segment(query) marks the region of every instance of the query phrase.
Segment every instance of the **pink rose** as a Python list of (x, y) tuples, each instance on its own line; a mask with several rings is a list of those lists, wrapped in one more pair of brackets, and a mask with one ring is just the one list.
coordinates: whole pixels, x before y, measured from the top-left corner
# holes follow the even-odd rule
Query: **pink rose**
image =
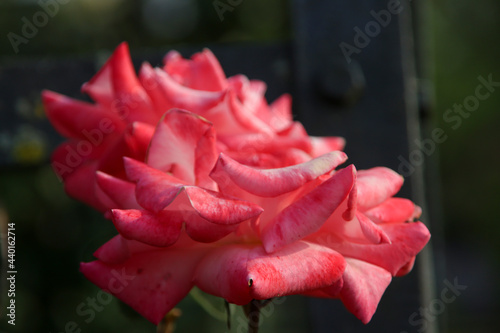
[(291, 120), (289, 96), (285, 95), (268, 107), (264, 97), (264, 83), (238, 76), (226, 79), (217, 61), (209, 51), (204, 51), (187, 60), (172, 52), (167, 54), (164, 69), (154, 69), (144, 64), (137, 80), (129, 59), (126, 44), (122, 44), (103, 68), (84, 88), (97, 104), (78, 102), (47, 91), (43, 94), (49, 116), (57, 129), (71, 140), (60, 147), (53, 156), (55, 169), (83, 148), (91, 138), (101, 142), (93, 147), (71, 171), (62, 175), (69, 193), (103, 211), (110, 217), (119, 233), (95, 252), (96, 261), (81, 264), (81, 270), (88, 279), (116, 296), (154, 323), (158, 323), (194, 286), (239, 305), (247, 304), (252, 300), (299, 294), (317, 297), (340, 298), (347, 308), (365, 323), (371, 319), (382, 295), (393, 277), (406, 274), (411, 270), (415, 257), (431, 237), (427, 229), (421, 222), (414, 222), (420, 214), (420, 208), (407, 199), (393, 197), (402, 186), (403, 178), (393, 171), (381, 167), (359, 171), (352, 165), (337, 169), (348, 157), (339, 150), (344, 146), (341, 138), (310, 138), (301, 125)]
[(243, 75), (226, 78), (218, 61), (208, 49), (193, 56), (191, 60), (183, 59), (175, 50), (165, 55), (163, 68), (153, 68), (147, 63), (143, 64), (137, 78), (130, 58), (127, 43), (122, 43), (98, 73), (82, 87), (82, 92), (88, 94), (96, 104), (79, 101), (50, 91), (43, 91), (43, 100), (48, 117), (56, 129), (69, 140), (58, 147), (52, 158), (52, 165), (59, 177), (63, 179), (68, 194), (102, 211), (114, 208), (109, 200), (95, 184), (95, 173), (99, 170), (120, 178), (126, 177), (121, 157), (125, 156), (143, 161), (155, 126), (165, 112), (172, 108), (186, 109), (208, 119), (217, 129), (217, 147), (242, 163), (263, 167), (278, 167), (300, 163), (329, 151), (342, 149), (345, 143), (342, 138), (317, 138), (308, 136), (301, 124), (292, 120), (289, 95), (284, 95), (269, 106), (264, 97), (266, 86), (262, 81), (249, 80)]
[(287, 295), (300, 294), (318, 297), (340, 298), (349, 310), (365, 323), (371, 319), (382, 295), (392, 278), (410, 272), (415, 256), (429, 240), (429, 232), (421, 222), (412, 222), (420, 213), (419, 208), (407, 199), (394, 198), (404, 181), (401, 176), (386, 168), (376, 168), (357, 172), (353, 165), (336, 171), (336, 167), (346, 161), (346, 155), (339, 151), (330, 152), (303, 163), (281, 168), (257, 168), (242, 164), (216, 149), (216, 135), (213, 124), (189, 112), (173, 109), (165, 114), (152, 137), (146, 163), (126, 158), (125, 165), (128, 181), (100, 172), (97, 177), (100, 188), (120, 209), (112, 209), (112, 219), (120, 234), (101, 247), (95, 254), (97, 261), (81, 264), (84, 275), (105, 290), (115, 270), (135, 277), (127, 287), (114, 294), (155, 324), (195, 286), (211, 294), (222, 297), (232, 303), (243, 305), (254, 299), (266, 299)]

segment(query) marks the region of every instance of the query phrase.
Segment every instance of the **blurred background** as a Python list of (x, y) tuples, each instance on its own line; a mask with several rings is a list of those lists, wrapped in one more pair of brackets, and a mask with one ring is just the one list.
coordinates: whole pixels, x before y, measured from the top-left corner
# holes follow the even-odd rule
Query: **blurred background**
[[(449, 304), (439, 317), (446, 332), (496, 332), (495, 316), (500, 310), (500, 246), (497, 208), (500, 201), (500, 130), (500, 113), (496, 110), (500, 102), (500, 91), (495, 91), (455, 128), (444, 117), (446, 111), (475, 93), (479, 75), (500, 83), (500, 22), (500, 1), (483, 0), (479, 3), (465, 0), (427, 0), (426, 10), (419, 15), (424, 43), (419, 52), (427, 72), (425, 83), (429, 95), (430, 117), (434, 126), (444, 129), (448, 137), (431, 157), (428, 166), (440, 175), (440, 183), (430, 184), (436, 199), (442, 202), (441, 220), (445, 238), (444, 252), (440, 254), (444, 278), (468, 286), (455, 301)], [(98, 289), (82, 277), (78, 270), (78, 262), (92, 260), (92, 252), (115, 233), (114, 227), (98, 213), (67, 197), (48, 163), (50, 153), (47, 134), (28, 125), (45, 117), (38, 92), (27, 90), (25, 98), (17, 101), (15, 109), (7, 109), (2, 101), (6, 96), (0, 90), (0, 120), (8, 121), (7, 114), (14, 113), (27, 120), (25, 126), (12, 131), (0, 132), (0, 160), (17, 162), (0, 164), (0, 199), (9, 218), (16, 226), (16, 256), (18, 271), (16, 286), (17, 318), (15, 327), (6, 324), (5, 317), (0, 322), (0, 332), (63, 332), (68, 321), (74, 321), (83, 332), (154, 332), (154, 326), (114, 300), (98, 312), (92, 322), (86, 323), (75, 312), (76, 306), (97, 294)], [(0, 6), (0, 75), (9, 68), (24, 63), (99, 56), (104, 60), (119, 43), (126, 40), (133, 52), (162, 52), (187, 45), (203, 47), (223, 43), (282, 43), (292, 40), (290, 5), (286, 0), (267, 1), (263, 0), (243, 1), (220, 14), (214, 7), (215, 1), (197, 0), (60, 0), (57, 7), (45, 8), (36, 0), (1, 1)], [(291, 297), (264, 321), (264, 332), (307, 332), (307, 310), (301, 298)], [(178, 332), (197, 332), (201, 326), (216, 332), (228, 331), (224, 323), (207, 314), (190, 296), (178, 306), (193, 319), (180, 318)], [(22, 37), (23, 20), (44, 19), (35, 15), (44, 9), (51, 17), (28, 38), (16, 40), (13, 48), (11, 31)], [(216, 311), (221, 311), (222, 305), (213, 300)], [(437, 280), (438, 293), (444, 284)], [(237, 332), (237, 322), (232, 331)]]

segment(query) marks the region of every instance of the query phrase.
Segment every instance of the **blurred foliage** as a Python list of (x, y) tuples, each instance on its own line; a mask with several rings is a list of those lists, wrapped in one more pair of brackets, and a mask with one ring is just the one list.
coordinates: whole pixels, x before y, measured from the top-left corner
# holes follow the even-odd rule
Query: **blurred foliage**
[[(448, 233), (455, 239), (469, 236), (461, 231), (472, 228), (478, 232), (479, 240), (488, 240), (491, 244), (496, 241), (498, 233), (491, 232), (493, 227), (500, 231), (500, 225), (487, 222), (495, 213), (496, 205), (500, 200), (500, 174), (497, 168), (488, 166), (500, 165), (500, 154), (497, 146), (500, 141), (500, 133), (497, 129), (500, 124), (500, 114), (497, 109), (500, 104), (500, 88), (493, 92), (489, 98), (481, 102), (479, 108), (468, 117), (463, 119), (462, 124), (456, 129), (452, 129), (449, 123), (444, 122), (443, 113), (457, 103), (462, 104), (466, 97), (473, 94), (478, 83), (477, 76), (487, 77), (492, 73), (493, 81), (500, 82), (500, 44), (498, 38), (500, 31), (500, 25), (496, 22), (500, 16), (500, 2), (493, 0), (485, 0), (480, 5), (467, 1), (437, 1), (434, 22), (435, 39), (434, 41), (435, 55), (436, 118), (440, 127), (447, 129), (448, 139), (442, 146), (442, 175), (446, 192), (444, 197), (447, 209), (446, 216), (456, 222), (448, 226)], [(460, 204), (464, 199), (468, 200), (466, 205)]]
[(500, 162), (500, 133), (497, 129), (500, 125), (500, 86), (485, 100), (480, 102), (479, 108), (454, 129), (443, 118), (444, 112), (455, 104), (462, 104), (466, 97), (474, 95), (479, 76), (486, 78), (491, 74), (494, 82), (500, 82), (500, 47), (498, 37), (500, 33), (500, 2), (496, 0), (484, 0), (480, 2), (461, 0), (433, 0), (432, 5), (432, 38), (434, 70), (435, 100), (434, 117), (437, 125), (445, 130), (449, 139), (440, 146), (440, 163), (444, 209), (444, 224), (447, 247), (448, 279), (457, 276), (469, 286), (467, 292), (447, 309), (449, 316), (448, 324), (451, 332), (494, 332), (497, 325), (495, 315), (500, 309), (500, 289), (497, 282), (500, 278), (500, 244), (498, 240), (500, 229), (496, 213), (500, 197), (500, 173), (498, 169)]
[[(77, 53), (87, 53), (102, 49), (112, 49), (121, 42), (127, 40), (132, 48), (140, 48), (192, 43), (205, 44), (220, 42), (267, 41), (288, 39), (290, 35), (288, 5), (288, 1), (284, 0), (267, 1), (261, 0), (241, 1), (235, 6), (229, 5), (227, 1), (220, 1), (228, 5), (228, 9), (217, 11), (212, 1), (200, 0), (65, 0), (66, 4), (60, 4), (54, 16), (49, 19), (47, 24), (38, 28), (36, 36), (28, 39), (28, 43), (19, 45), (19, 56), (43, 56), (52, 54)], [(23, 17), (33, 23), (36, 13), (43, 10), (36, 0), (27, 1), (1, 0), (0, 5), (0, 29), (3, 33), (12, 32), (22, 37)], [(8, 38), (1, 38), (0, 55), (15, 55)]]

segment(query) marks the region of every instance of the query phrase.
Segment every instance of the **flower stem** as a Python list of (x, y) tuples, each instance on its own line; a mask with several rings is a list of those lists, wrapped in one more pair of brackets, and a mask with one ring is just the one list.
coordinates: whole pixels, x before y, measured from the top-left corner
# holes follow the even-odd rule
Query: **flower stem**
[(267, 300), (253, 300), (249, 303), (242, 307), (248, 320), (248, 333), (258, 333), (260, 324), (260, 309), (267, 305), (272, 300), (271, 299)]
[(248, 315), (248, 333), (258, 333), (260, 320), (260, 301), (256, 300), (253, 300), (250, 304), (250, 311)]

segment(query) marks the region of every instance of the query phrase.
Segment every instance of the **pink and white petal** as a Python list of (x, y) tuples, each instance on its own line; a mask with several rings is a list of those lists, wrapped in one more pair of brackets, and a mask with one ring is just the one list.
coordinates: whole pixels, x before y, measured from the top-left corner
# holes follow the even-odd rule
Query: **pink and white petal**
[(312, 159), (310, 155), (299, 149), (291, 148), (283, 151), (282, 150), (269, 153), (256, 152), (223, 150), (227, 155), (241, 164), (262, 169), (267, 169), (280, 168), (304, 163), (309, 161)]
[(153, 106), (154, 112), (157, 118), (160, 119), (163, 114), (167, 111), (175, 106), (172, 101), (165, 95), (162, 87), (159, 81), (159, 78), (154, 68), (148, 63), (143, 63), (139, 71), (139, 79), (144, 89), (147, 93), (150, 99)]
[(313, 290), (301, 293), (301, 295), (309, 297), (320, 298), (333, 298), (329, 294), (323, 291), (321, 290), (323, 289), (315, 289), (317, 290)]
[(339, 205), (338, 209), (330, 216), (322, 229), (318, 233), (319, 235), (324, 234), (334, 234), (338, 237), (342, 238), (347, 241), (357, 243), (372, 243), (376, 244), (383, 243), (390, 243), (390, 240), (381, 228), (380, 228), (367, 217), (357, 210), (357, 184), (355, 183), (352, 187), (351, 191), (346, 199), (341, 203)]
[[(340, 296), (340, 292), (341, 292), (344, 286), (344, 281), (343, 277), (339, 278), (334, 284), (320, 290), (325, 293), (330, 296), (328, 297), (335, 298), (336, 298)], [(347, 260), (349, 259), (345, 258), (344, 258), (346, 261), (346, 265), (347, 263), (348, 264)], [(345, 270), (344, 273), (345, 275)], [(346, 266), (347, 269), (347, 265)]]
[[(297, 135), (291, 131), (286, 131), (286, 130), (277, 134), (264, 132), (265, 133), (248, 133), (228, 135), (219, 135), (218, 138), (229, 150), (238, 151), (266, 153), (273, 153), (282, 152), (291, 149), (299, 149), (306, 152), (311, 150), (308, 135)], [(297, 123), (292, 123), (292, 127)]]
[(260, 132), (270, 134), (274, 133), (273, 129), (266, 123), (263, 120), (259, 119), (257, 115), (253, 113), (253, 109), (247, 105), (251, 102), (241, 103), (236, 94), (233, 90), (229, 90), (228, 95), (229, 111), (238, 124), (249, 132)]
[(291, 111), (291, 104), (292, 102), (290, 94), (284, 94), (281, 96), (270, 105), (270, 110), (268, 122), (275, 131), (280, 131), (288, 127), (292, 123), (293, 119)]
[[(156, 79), (163, 94), (173, 107), (189, 110), (201, 115), (211, 108), (222, 102), (226, 94), (225, 90), (217, 91), (213, 91), (197, 90), (184, 86), (175, 80), (166, 72), (158, 68), (154, 68)], [(165, 112), (169, 110), (162, 110)]]
[(145, 123), (139, 122), (134, 122), (128, 126), (124, 134), (123, 139), (125, 141), (127, 149), (127, 156), (129, 156), (142, 161), (145, 160), (147, 149), (153, 136), (155, 130), (154, 126)]
[(125, 262), (129, 258), (131, 254), (127, 242), (137, 242), (125, 239), (122, 235), (118, 234), (105, 243), (96, 250), (93, 255), (98, 259), (103, 262), (109, 264), (116, 264)]
[(190, 238), (198, 242), (205, 243), (212, 243), (217, 241), (225, 237), (238, 229), (238, 225), (217, 225), (207, 221), (198, 215), (194, 214), (190, 214), (189, 219), (185, 219), (185, 226), (186, 232)]
[(84, 164), (75, 169), (70, 175), (65, 178), (64, 183), (65, 191), (72, 197), (89, 205), (102, 212), (104, 212), (113, 207), (113, 203), (111, 200), (101, 201), (96, 195), (96, 182), (95, 175), (97, 171), (97, 163), (93, 162)]
[(117, 50), (120, 55), (116, 57), (110, 62), (111, 68), (110, 77), (111, 77), (114, 96), (114, 99), (111, 105), (119, 115), (130, 122), (138, 121), (151, 124), (155, 124), (157, 120), (157, 116), (153, 110), (153, 106), (149, 97), (139, 80), (135, 72), (130, 56), (127, 43), (122, 43)]
[(384, 167), (376, 167), (371, 169), (358, 171), (358, 181), (357, 179), (358, 197), (357, 204), (359, 210), (363, 212), (380, 204), (397, 193), (403, 184), (404, 178), (400, 175), (392, 170)]
[(215, 131), (211, 123), (197, 115), (193, 113), (177, 109), (172, 109), (165, 114), (160, 121), (153, 136), (149, 147), (147, 159), (147, 165), (164, 172), (170, 171), (174, 177), (178, 178), (190, 184), (206, 187), (213, 190), (217, 188), (213, 180), (209, 177), (209, 173), (215, 164), (218, 157), (215, 144)]
[[(94, 252), (94, 256), (101, 261), (108, 264), (116, 264), (125, 262), (131, 256), (140, 253), (159, 250), (161, 248), (153, 246), (135, 240), (125, 239), (122, 235), (118, 234), (100, 247)], [(184, 234), (181, 235), (175, 244), (169, 247), (169, 249), (201, 246), (197, 243)]]
[(219, 158), (215, 167), (210, 175), (218, 184), (222, 192), (229, 187), (237, 186), (247, 192), (256, 195), (266, 197), (273, 197), (296, 190), (308, 182), (318, 177), (331, 171), (346, 160), (347, 156), (341, 152), (332, 152), (305, 163), (284, 168), (263, 170), (250, 167), (240, 164), (222, 153)]
[(112, 200), (115, 205), (113, 208), (122, 209), (140, 209), (140, 206), (137, 202), (135, 196), (135, 184), (99, 171), (97, 171), (96, 178), (97, 184), (100, 189)]
[(129, 57), (127, 43), (121, 43), (114, 51), (112, 55), (94, 76), (87, 82), (82, 85), (81, 90), (84, 93), (90, 96), (94, 101), (108, 109), (111, 108), (114, 98), (114, 93), (111, 73), (114, 67), (112, 63), (117, 61), (116, 58), (123, 57)]
[(340, 292), (342, 289), (344, 282), (343, 283), (343, 278), (341, 277), (331, 285), (321, 289), (312, 290), (301, 294), (309, 297), (328, 298), (339, 298)]
[(412, 201), (404, 198), (389, 198), (379, 205), (366, 211), (364, 214), (371, 219), (374, 223), (400, 223), (404, 222), (409, 221), (413, 218), (415, 210), (415, 206)]
[(261, 232), (262, 241), (266, 252), (271, 253), (287, 245), (303, 238), (319, 230), (329, 217), (347, 197), (351, 191), (356, 177), (356, 171), (353, 165), (348, 167), (337, 172), (329, 179), (284, 209), (272, 220), (264, 226)]
[(365, 237), (371, 242), (375, 244), (386, 243), (391, 243), (391, 241), (382, 228), (377, 225), (361, 212), (357, 212), (356, 216), (359, 223), (362, 231)]
[[(256, 204), (231, 197), (225, 196), (220, 193), (203, 189), (198, 187), (190, 186), (185, 186), (183, 192), (187, 200), (183, 201), (179, 201), (178, 205), (186, 208), (183, 211), (189, 206), (185, 203), (189, 203), (190, 210), (194, 210), (200, 217), (212, 223), (223, 225), (228, 225), (237, 224), (252, 219), (256, 219), (264, 210)], [(170, 209), (180, 210), (174, 206)]]
[(113, 142), (111, 142), (107, 150), (96, 159), (98, 163), (98, 168), (99, 170), (120, 178), (126, 178), (126, 175), (123, 160), (124, 157), (140, 160), (144, 160), (147, 148), (147, 146), (141, 145), (141, 142), (137, 142), (130, 138), (127, 129), (119, 138)]
[(107, 136), (113, 133), (118, 133), (124, 130), (125, 124), (115, 113), (107, 112), (101, 106), (79, 101), (51, 91), (46, 90), (42, 92), (42, 100), (48, 117), (52, 124), (60, 134), (68, 138), (80, 139), (88, 141), (94, 146), (100, 145)]
[(168, 174), (163, 173), (144, 164), (130, 159), (125, 159), (126, 168), (130, 179), (136, 182), (136, 197), (139, 204), (146, 209), (152, 212), (157, 213), (165, 209), (174, 212), (182, 212), (184, 219), (188, 221), (187, 215), (194, 214), (212, 223), (224, 225), (228, 225), (240, 223), (247, 220), (256, 218), (262, 213), (262, 209), (256, 204), (225, 196), (216, 192), (193, 186), (187, 186)]
[(132, 181), (136, 182), (136, 198), (138, 203), (144, 208), (153, 212), (158, 212), (162, 210), (173, 201), (186, 183), (168, 174), (150, 167), (145, 164), (135, 160), (127, 158), (124, 158), (124, 163), (128, 178)]
[(98, 73), (87, 83), (83, 85), (82, 91), (88, 94), (96, 101), (105, 107), (113, 110), (118, 116), (131, 122), (138, 121), (154, 124), (157, 118), (152, 108), (152, 104), (147, 94), (144, 90), (137, 77), (131, 60), (128, 45), (127, 43), (122, 43), (117, 47), (112, 55)]
[(115, 226), (121, 235), (125, 238), (135, 240), (153, 246), (162, 247), (166, 247), (175, 243), (179, 237), (182, 229), (182, 219), (179, 214), (166, 211), (162, 211), (156, 214), (143, 210), (133, 210), (135, 209), (126, 210), (112, 209), (112, 219)]
[(265, 98), (265, 93), (267, 89), (267, 86), (265, 82), (258, 80), (249, 80), (246, 76), (242, 75), (237, 75), (236, 77), (244, 77), (244, 83), (241, 87), (241, 92), (238, 96), (238, 99), (241, 103), (244, 108), (247, 109), (247, 112), (251, 113), (260, 120), (262, 120), (266, 124), (272, 129), (271, 125), (268, 119), (263, 119), (262, 114), (264, 113), (268, 113), (269, 107), (266, 99)]
[(178, 215), (185, 225), (186, 232), (193, 240), (204, 243), (209, 243), (217, 241), (237, 230), (240, 224), (244, 222), (250, 223), (258, 217), (263, 210), (256, 205), (239, 200), (225, 197), (217, 192), (213, 192), (194, 187), (184, 187), (176, 198), (167, 208), (167, 210)]
[(179, 83), (192, 89), (210, 91), (219, 91), (227, 88), (227, 83), (226, 77), (223, 70), (214, 54), (208, 49), (204, 49), (203, 51), (195, 54), (189, 59), (184, 59), (178, 52), (174, 51), (169, 52), (164, 58), (164, 65), (163, 69)]
[(422, 213), (422, 210), (420, 206), (416, 205), (415, 204), (415, 208), (412, 216), (409, 221), (413, 221), (417, 220), (421, 217)]
[(346, 308), (365, 324), (369, 322), (375, 312), (379, 302), (383, 294), (390, 283), (392, 278), (389, 272), (382, 268), (363, 261), (350, 258), (346, 258), (347, 265), (343, 277), (344, 284), (340, 293), (340, 297)]
[(241, 122), (234, 114), (232, 110), (235, 99), (235, 93), (232, 91), (224, 91), (220, 100), (209, 108), (202, 109), (193, 109), (185, 108), (189, 110), (194, 110), (202, 116), (210, 120), (217, 130), (217, 136), (224, 135), (239, 135), (243, 134), (264, 132), (268, 134), (272, 134), (272, 131), (267, 130), (260, 130)]
[[(285, 145), (288, 147), (294, 147), (302, 150), (308, 153), (312, 151), (312, 145), (309, 137), (303, 125), (299, 122), (292, 122), (288, 127), (278, 132), (278, 138), (275, 139), (276, 145), (275, 149), (279, 149), (280, 145)], [(330, 153), (332, 151), (328, 151), (324, 154)]]
[(65, 181), (71, 174), (83, 164), (87, 162), (87, 158), (80, 156), (76, 150), (77, 144), (80, 141), (68, 141), (62, 143), (52, 152), (51, 159), (51, 165), (55, 173), (60, 179)]
[(399, 269), (399, 271), (393, 276), (398, 277), (403, 276), (409, 273), (412, 269), (414, 265), (416, 257), (412, 257), (409, 262), (408, 262), (403, 266)]
[(231, 91), (235, 93), (237, 100), (244, 109), (256, 116), (259, 116), (258, 112), (264, 100), (264, 96), (267, 89), (267, 85), (263, 81), (255, 80), (249, 80), (245, 75), (239, 74), (228, 78), (228, 83)]
[(336, 250), (344, 256), (362, 260), (381, 267), (389, 271), (393, 276), (414, 257), (420, 252), (430, 239), (430, 233), (423, 223), (417, 222), (415, 223), (393, 224), (383, 224), (379, 225), (391, 241), (391, 243), (386, 243), (376, 244), (347, 242), (335, 235), (318, 235), (311, 240), (329, 247)]
[(311, 243), (303, 242), (296, 242), (272, 254), (267, 254), (260, 245), (229, 245), (217, 248), (209, 252), (198, 266), (194, 276), (194, 282), (201, 289), (213, 295), (223, 297), (229, 302), (241, 305), (247, 304), (253, 299), (265, 299), (300, 293), (325, 287), (331, 285), (342, 276), (345, 266), (344, 258), (334, 251)]
[(222, 135), (218, 135), (217, 138), (226, 148), (226, 150), (245, 152), (245, 153), (252, 152), (266, 152), (276, 150), (274, 147), (270, 147), (273, 142), (273, 140), (276, 136), (272, 134), (266, 133), (238, 133), (240, 134)]
[(341, 137), (318, 137), (310, 136), (312, 146), (312, 150), (311, 155), (314, 157), (319, 156), (332, 151), (339, 150), (343, 150), (345, 146), (345, 139)]
[(192, 279), (195, 268), (206, 251), (199, 248), (170, 249), (151, 251), (135, 254), (126, 261), (119, 264), (107, 264), (101, 261), (95, 261), (88, 263), (81, 263), (80, 270), (89, 280), (104, 290), (112, 294), (130, 306), (154, 324), (158, 324), (165, 315), (169, 311), (188, 294), (193, 285)]

